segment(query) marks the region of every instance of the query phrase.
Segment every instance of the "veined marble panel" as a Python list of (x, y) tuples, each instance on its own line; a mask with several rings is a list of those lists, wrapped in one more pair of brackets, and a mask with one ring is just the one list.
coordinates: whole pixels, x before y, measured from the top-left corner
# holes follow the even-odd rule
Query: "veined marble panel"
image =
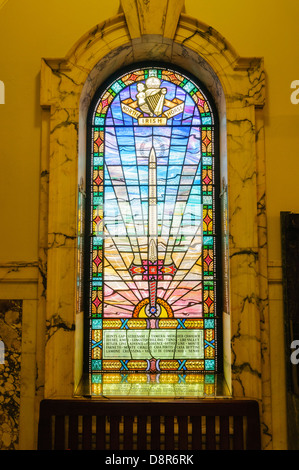
[(17, 450), (19, 442), (20, 393), (21, 352), (22, 340), (22, 300), (0, 300), (0, 339), (4, 347), (4, 361), (0, 361), (0, 450)]

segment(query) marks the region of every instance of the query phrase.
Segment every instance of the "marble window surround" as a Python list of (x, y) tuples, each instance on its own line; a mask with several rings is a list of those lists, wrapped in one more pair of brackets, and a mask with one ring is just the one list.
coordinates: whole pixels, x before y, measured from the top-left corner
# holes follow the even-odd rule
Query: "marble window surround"
[[(262, 58), (240, 58), (222, 36), (210, 27), (182, 13), (183, 2), (176, 2), (176, 7), (170, 9), (167, 0), (159, 1), (160, 22), (156, 15), (154, 27), (148, 3), (130, 0), (122, 3), (123, 12), (98, 26), (81, 38), (64, 59), (43, 59), (41, 67), (41, 105), (43, 109), (42, 132), (41, 175), (40, 285), (46, 286), (44, 301), (39, 303), (40, 314), (46, 317), (44, 397), (69, 397), (73, 395), (82, 375), (83, 313), (77, 300), (78, 248), (82, 233), (78, 229), (78, 188), (84, 195), (86, 131), (85, 123), (88, 107), (95, 91), (102, 82), (124, 66), (149, 59), (178, 65), (199, 78), (214, 97), (220, 118), (220, 146), (222, 193), (224, 221), (224, 252), (229, 261), (226, 277), (228, 303), (224, 313), (224, 366), (226, 379), (233, 397), (255, 398), (261, 402), (264, 448), (271, 448), (271, 406), (269, 348), (269, 336), (265, 190), (265, 171), (263, 129), (263, 114), (265, 79)], [(153, 8), (157, 2), (151, 0), (150, 4)]]

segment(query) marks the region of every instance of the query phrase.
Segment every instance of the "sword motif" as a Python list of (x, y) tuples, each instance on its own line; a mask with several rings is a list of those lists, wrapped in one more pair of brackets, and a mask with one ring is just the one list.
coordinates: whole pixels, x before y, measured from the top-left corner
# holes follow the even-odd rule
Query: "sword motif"
[(174, 276), (177, 269), (173, 261), (169, 264), (165, 265), (162, 259), (158, 259), (158, 231), (157, 208), (157, 166), (155, 150), (152, 148), (149, 155), (148, 166), (149, 169), (148, 174), (149, 196), (148, 203), (148, 255), (146, 260), (143, 260), (141, 265), (133, 262), (130, 267), (129, 271), (133, 277), (142, 274), (142, 279), (148, 281), (149, 298), (145, 308), (145, 312), (148, 317), (159, 317), (161, 313), (161, 307), (159, 301), (157, 298), (157, 288), (159, 280), (164, 280), (166, 276)]

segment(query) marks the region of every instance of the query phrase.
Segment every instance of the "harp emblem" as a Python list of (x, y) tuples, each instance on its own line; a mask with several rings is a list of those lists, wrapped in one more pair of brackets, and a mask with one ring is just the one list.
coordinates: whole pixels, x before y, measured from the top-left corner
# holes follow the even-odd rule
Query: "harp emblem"
[(167, 87), (161, 87), (161, 80), (155, 76), (151, 76), (143, 82), (137, 82), (137, 89), (136, 100), (134, 101), (130, 98), (121, 102), (122, 111), (138, 121), (139, 125), (166, 125), (168, 119), (184, 111), (184, 102), (175, 97), (173, 100), (167, 100)]
[(138, 93), (136, 97), (137, 97), (138, 107), (143, 111), (151, 116), (161, 116), (163, 109), (167, 88), (160, 88), (161, 83), (160, 79), (155, 77), (151, 77), (146, 80), (145, 84), (143, 83), (138, 83), (137, 86)]

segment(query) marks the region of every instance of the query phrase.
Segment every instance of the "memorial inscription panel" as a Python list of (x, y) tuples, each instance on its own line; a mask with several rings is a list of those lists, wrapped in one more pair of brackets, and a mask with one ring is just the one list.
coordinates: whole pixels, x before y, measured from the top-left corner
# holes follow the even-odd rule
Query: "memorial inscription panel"
[(159, 359), (204, 359), (203, 340), (203, 330), (160, 330), (150, 329), (148, 330), (132, 330), (104, 331), (103, 340), (103, 359), (146, 359), (150, 358)]

